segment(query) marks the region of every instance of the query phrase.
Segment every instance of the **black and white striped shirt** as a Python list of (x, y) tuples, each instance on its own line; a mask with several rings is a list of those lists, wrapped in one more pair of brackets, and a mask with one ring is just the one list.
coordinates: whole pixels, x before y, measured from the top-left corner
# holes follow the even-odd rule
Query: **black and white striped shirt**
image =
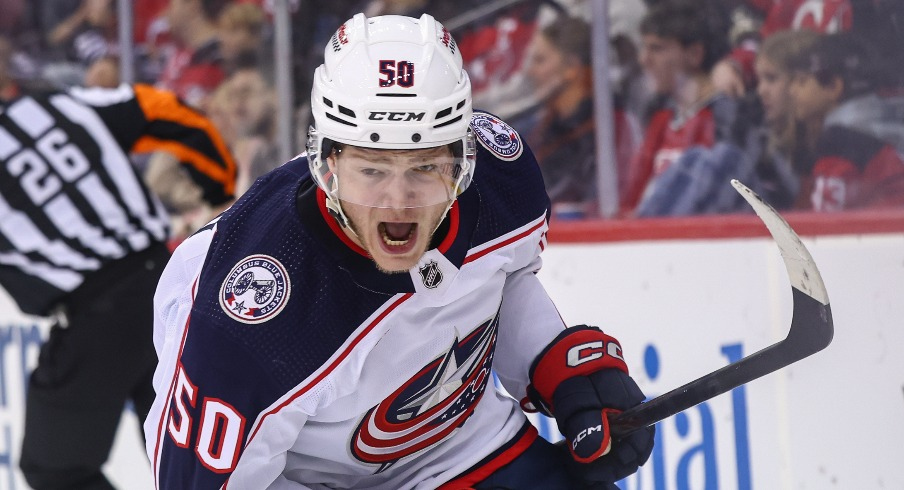
[(184, 105), (171, 94), (141, 85), (124, 85), (115, 90), (87, 89), (18, 98), (0, 111), (0, 283), (26, 313), (45, 314), (59, 300), (79, 287), (87, 277), (114, 261), (167, 240), (169, 217), (160, 202), (146, 187), (127, 155), (133, 151), (168, 150), (177, 156), (204, 191), (205, 199), (215, 206), (232, 198), (236, 168), (221, 138), (209, 120)]

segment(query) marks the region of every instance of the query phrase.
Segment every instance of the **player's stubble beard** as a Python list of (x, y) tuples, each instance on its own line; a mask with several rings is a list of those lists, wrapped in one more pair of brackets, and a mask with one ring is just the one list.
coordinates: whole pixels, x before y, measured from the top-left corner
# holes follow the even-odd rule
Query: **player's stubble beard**
[(343, 206), (346, 210), (348, 226), (352, 233), (351, 238), (359, 244), (370, 256), (378, 270), (386, 274), (392, 274), (407, 273), (423, 257), (432, 240), (434, 232), (438, 227), (447, 214), (448, 203), (442, 204), (442, 211), (438, 210), (436, 215), (429, 218), (416, 221), (417, 225), (417, 243), (411, 254), (410, 264), (403, 268), (390, 269), (381, 264), (377, 259), (374, 252), (384, 253), (379, 243), (373, 243), (373, 240), (379, 240), (379, 234), (365, 233), (355, 220), (349, 211), (349, 207), (346, 202)]

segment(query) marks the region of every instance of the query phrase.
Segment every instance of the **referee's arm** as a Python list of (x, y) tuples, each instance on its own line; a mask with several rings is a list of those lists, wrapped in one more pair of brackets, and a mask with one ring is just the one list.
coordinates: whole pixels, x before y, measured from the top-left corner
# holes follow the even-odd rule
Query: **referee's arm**
[(182, 102), (174, 93), (142, 84), (136, 84), (132, 86), (134, 97), (116, 103), (95, 108), (126, 152), (145, 153), (162, 151), (173, 155), (187, 171), (188, 175), (201, 188), (203, 200), (213, 207), (228, 203), (234, 199), (237, 171), (235, 162), (226, 144), (212, 121), (201, 113)]

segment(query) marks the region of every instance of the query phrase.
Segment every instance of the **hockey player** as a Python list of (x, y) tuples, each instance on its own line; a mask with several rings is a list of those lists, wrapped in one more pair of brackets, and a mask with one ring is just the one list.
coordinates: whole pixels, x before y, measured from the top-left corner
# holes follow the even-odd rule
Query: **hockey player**
[(170, 255), (167, 246), (169, 219), (161, 203), (140, 178), (127, 153), (162, 150), (174, 153), (206, 203), (216, 208), (232, 201), (236, 167), (223, 141), (210, 120), (181, 103), (174, 94), (143, 85), (123, 85), (116, 89), (75, 89), (71, 91), (20, 97), (0, 106), (0, 283), (24, 313), (52, 318), (54, 322), (29, 381), (25, 411), (25, 429), (20, 466), (29, 485), (35, 489), (112, 489), (100, 468), (107, 459), (125, 403), (131, 400), (141, 421), (146, 416), (155, 397), (151, 381), (156, 362), (152, 339), (152, 298), (159, 276)]
[[(431, 15), (367, 17), (360, 13), (342, 25), (325, 48), (325, 62), (315, 71), (312, 98), (315, 126), (308, 131), (308, 152), (266, 175), (215, 222), (183, 242), (162, 275), (155, 299), (155, 341), (160, 361), (154, 379), (157, 397), (145, 425), (148, 452), (159, 488), (199, 488), (540, 489), (615, 488), (614, 482), (634, 472), (649, 456), (653, 443), (652, 427), (615, 441), (609, 435), (606, 414), (634, 406), (645, 398), (629, 374), (617, 339), (588, 326), (566, 327), (536, 276), (545, 242), (549, 203), (535, 159), (514, 130), (490, 114), (472, 111), (470, 84), (454, 39)], [(494, 390), (492, 371), (525, 408), (538, 409), (556, 418), (567, 444), (557, 447), (540, 438), (515, 400)]]

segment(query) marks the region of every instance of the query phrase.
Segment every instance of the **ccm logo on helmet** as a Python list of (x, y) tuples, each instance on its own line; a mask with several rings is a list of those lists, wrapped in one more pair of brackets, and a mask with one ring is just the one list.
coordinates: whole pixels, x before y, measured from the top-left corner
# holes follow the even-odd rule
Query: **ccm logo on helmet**
[(593, 341), (571, 347), (567, 353), (567, 365), (570, 367), (575, 367), (579, 365), (602, 357), (606, 354), (623, 361), (621, 346), (615, 342)]
[(424, 112), (409, 112), (401, 111), (403, 112), (387, 111), (374, 111), (369, 113), (368, 120), (375, 121), (405, 122), (412, 121), (421, 121), (424, 117), (426, 113)]

